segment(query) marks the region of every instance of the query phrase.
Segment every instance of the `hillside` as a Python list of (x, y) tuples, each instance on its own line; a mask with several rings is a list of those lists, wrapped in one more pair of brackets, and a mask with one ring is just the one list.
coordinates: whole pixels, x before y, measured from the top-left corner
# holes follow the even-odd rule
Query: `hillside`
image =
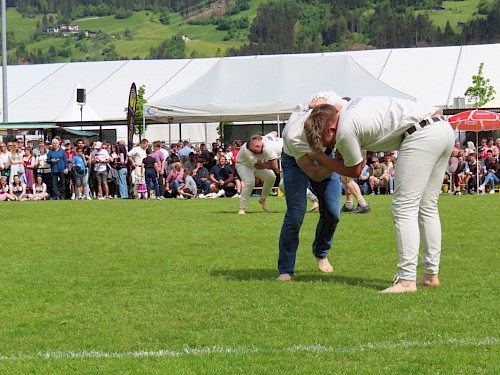
[[(439, 8), (419, 9), (398, 7), (375, 1), (371, 6), (353, 9), (349, 1), (333, 1), (339, 6), (334, 10), (331, 3), (319, 1), (312, 5), (308, 2), (275, 3), (268, 0), (250, 0), (245, 3), (247, 8), (229, 16), (220, 16), (226, 9), (219, 7), (190, 7), (176, 12), (161, 10), (128, 11), (126, 15), (88, 16), (71, 20), (71, 25), (76, 25), (79, 29), (63, 34), (58, 14), (33, 15), (24, 18), (15, 7), (7, 10), (8, 54), (9, 64), (130, 59), (202, 57), (249, 54), (316, 52), (349, 49), (400, 47), (478, 43), (500, 41), (500, 35), (476, 35), (477, 22), (491, 16), (487, 11), (496, 12), (495, 3), (500, 13), (500, 0), (444, 1)], [(229, 6), (235, 4), (229, 0), (218, 0)], [(58, 32), (48, 33), (49, 26)], [(469, 37), (469, 29), (476, 33)]]

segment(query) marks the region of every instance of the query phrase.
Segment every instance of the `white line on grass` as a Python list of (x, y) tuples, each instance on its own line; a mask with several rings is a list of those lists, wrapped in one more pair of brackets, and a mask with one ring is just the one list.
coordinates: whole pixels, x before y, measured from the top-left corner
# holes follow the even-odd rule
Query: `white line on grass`
[(196, 356), (205, 356), (215, 354), (239, 354), (258, 353), (281, 352), (326, 352), (349, 353), (385, 349), (393, 349), (438, 346), (483, 346), (499, 344), (500, 340), (494, 337), (487, 337), (483, 339), (469, 338), (450, 338), (434, 341), (402, 341), (394, 343), (378, 342), (355, 346), (298, 345), (285, 348), (271, 348), (267, 349), (251, 347), (247, 348), (243, 347), (238, 348), (208, 347), (203, 348), (187, 347), (180, 351), (172, 350), (142, 351), (120, 352), (81, 351), (77, 352), (71, 351), (53, 351), (44, 353), (40, 352), (35, 354), (24, 354), (5, 356), (0, 356), (0, 361), (12, 361), (42, 359), (109, 359), (167, 357)]

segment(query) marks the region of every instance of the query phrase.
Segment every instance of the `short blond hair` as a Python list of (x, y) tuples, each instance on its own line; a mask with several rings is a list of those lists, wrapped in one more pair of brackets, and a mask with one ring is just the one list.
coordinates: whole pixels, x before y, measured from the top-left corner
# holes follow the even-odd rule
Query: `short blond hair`
[(304, 123), (304, 129), (309, 146), (314, 150), (320, 149), (322, 146), (322, 133), (325, 128), (328, 124), (331, 119), (338, 113), (337, 109), (333, 106), (329, 104), (321, 104), (314, 108), (306, 119)]

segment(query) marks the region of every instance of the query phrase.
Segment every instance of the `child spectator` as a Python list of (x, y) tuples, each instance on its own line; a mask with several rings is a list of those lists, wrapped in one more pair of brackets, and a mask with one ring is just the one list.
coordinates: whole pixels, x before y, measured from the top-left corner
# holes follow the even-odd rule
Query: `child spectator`
[(16, 174), (13, 178), (13, 182), (10, 186), (9, 194), (13, 196), (14, 200), (18, 201), (22, 201), (27, 199), (26, 190), (26, 185), (21, 181), (20, 176)]
[(74, 177), (75, 186), (77, 190), (78, 196), (77, 194), (77, 199), (84, 199), (86, 196), (85, 192), (86, 184), (86, 169), (87, 162), (86, 164), (86, 159), (83, 153), (83, 149), (79, 146), (76, 150), (76, 155), (72, 159), (72, 165)]
[(141, 173), (145, 178), (146, 183), (147, 187), (147, 199), (151, 199), (151, 195), (150, 190), (154, 187), (155, 191), (155, 195), (157, 199), (163, 199), (163, 197), (160, 197), (159, 187), (157, 179), (157, 176), (159, 169), (157, 161), (152, 155), (151, 157), (152, 151), (149, 147), (146, 150), (146, 158), (143, 159), (141, 167)]
[(7, 183), (7, 177), (5, 176), (1, 176), (0, 179), (0, 201), (11, 200), (16, 200), (15, 196), (13, 196), (10, 192), (9, 186)]

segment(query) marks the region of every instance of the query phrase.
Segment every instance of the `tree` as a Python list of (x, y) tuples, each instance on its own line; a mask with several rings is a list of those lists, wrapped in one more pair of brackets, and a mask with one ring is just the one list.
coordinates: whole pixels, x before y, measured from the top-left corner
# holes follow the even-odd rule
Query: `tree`
[(489, 84), (490, 80), (483, 77), (483, 69), (484, 63), (480, 63), (479, 70), (477, 75), (473, 75), (472, 79), (473, 85), (468, 87), (464, 94), (470, 102), (474, 101), (476, 108), (479, 108), (491, 101), (495, 98), (496, 91), (495, 91), (494, 87)]

